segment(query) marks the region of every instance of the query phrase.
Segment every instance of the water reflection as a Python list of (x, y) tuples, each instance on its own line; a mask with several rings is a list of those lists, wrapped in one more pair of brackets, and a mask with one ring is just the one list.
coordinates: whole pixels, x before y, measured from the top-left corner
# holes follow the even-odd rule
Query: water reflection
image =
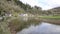
[(28, 28), (26, 28), (16, 34), (60, 34), (60, 26), (59, 25), (55, 25), (47, 23), (42, 22), (42, 24), (36, 26), (32, 25)]

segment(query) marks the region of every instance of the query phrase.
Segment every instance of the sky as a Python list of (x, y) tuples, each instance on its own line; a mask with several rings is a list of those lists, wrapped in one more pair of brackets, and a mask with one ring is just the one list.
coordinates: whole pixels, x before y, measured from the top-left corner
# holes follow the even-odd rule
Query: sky
[(21, 1), (26, 4), (26, 3), (32, 6), (32, 7), (36, 5), (37, 6), (42, 7), (43, 10), (47, 10), (52, 8), (57, 7), (59, 6), (60, 8), (60, 0), (19, 0)]

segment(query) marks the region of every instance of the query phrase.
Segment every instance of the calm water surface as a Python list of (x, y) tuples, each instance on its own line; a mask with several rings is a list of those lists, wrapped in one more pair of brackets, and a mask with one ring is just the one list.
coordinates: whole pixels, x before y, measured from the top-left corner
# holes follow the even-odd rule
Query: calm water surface
[(33, 25), (29, 26), (31, 27), (26, 28), (16, 34), (60, 34), (60, 25), (55, 25), (43, 22), (41, 22), (43, 23), (35, 26)]

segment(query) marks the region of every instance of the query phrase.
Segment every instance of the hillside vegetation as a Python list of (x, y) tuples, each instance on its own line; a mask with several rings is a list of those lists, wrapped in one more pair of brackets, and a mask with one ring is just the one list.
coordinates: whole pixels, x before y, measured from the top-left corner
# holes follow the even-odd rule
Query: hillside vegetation
[[(34, 18), (39, 17), (42, 18), (60, 18), (60, 7), (58, 7), (48, 10), (42, 10), (42, 8), (37, 6), (32, 7), (28, 4), (25, 4), (23, 3), (19, 0), (0, 0), (0, 34), (17, 34), (15, 33), (19, 31), (17, 30), (22, 30), (24, 28), (28, 25), (30, 25), (33, 21), (33, 23), (38, 24), (37, 22), (41, 22), (39, 21), (34, 19)], [(28, 21), (28, 22), (20, 20), (21, 17), (19, 16), (22, 14), (24, 14), (35, 15), (32, 17), (33, 19), (29, 20)], [(31, 17), (31, 16), (30, 15), (30, 17)], [(42, 16), (43, 17), (41, 17), (41, 16)], [(22, 22), (21, 23), (21, 21), (22, 21)], [(35, 23), (35, 21), (36, 21), (36, 22)], [(14, 28), (15, 28), (15, 29), (14, 30)]]

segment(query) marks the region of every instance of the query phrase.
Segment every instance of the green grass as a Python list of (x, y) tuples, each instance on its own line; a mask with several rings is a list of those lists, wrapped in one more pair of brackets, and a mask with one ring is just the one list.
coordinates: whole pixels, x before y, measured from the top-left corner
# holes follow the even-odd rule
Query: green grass
[(60, 19), (60, 16), (39, 16), (39, 18), (43, 18), (50, 19)]

